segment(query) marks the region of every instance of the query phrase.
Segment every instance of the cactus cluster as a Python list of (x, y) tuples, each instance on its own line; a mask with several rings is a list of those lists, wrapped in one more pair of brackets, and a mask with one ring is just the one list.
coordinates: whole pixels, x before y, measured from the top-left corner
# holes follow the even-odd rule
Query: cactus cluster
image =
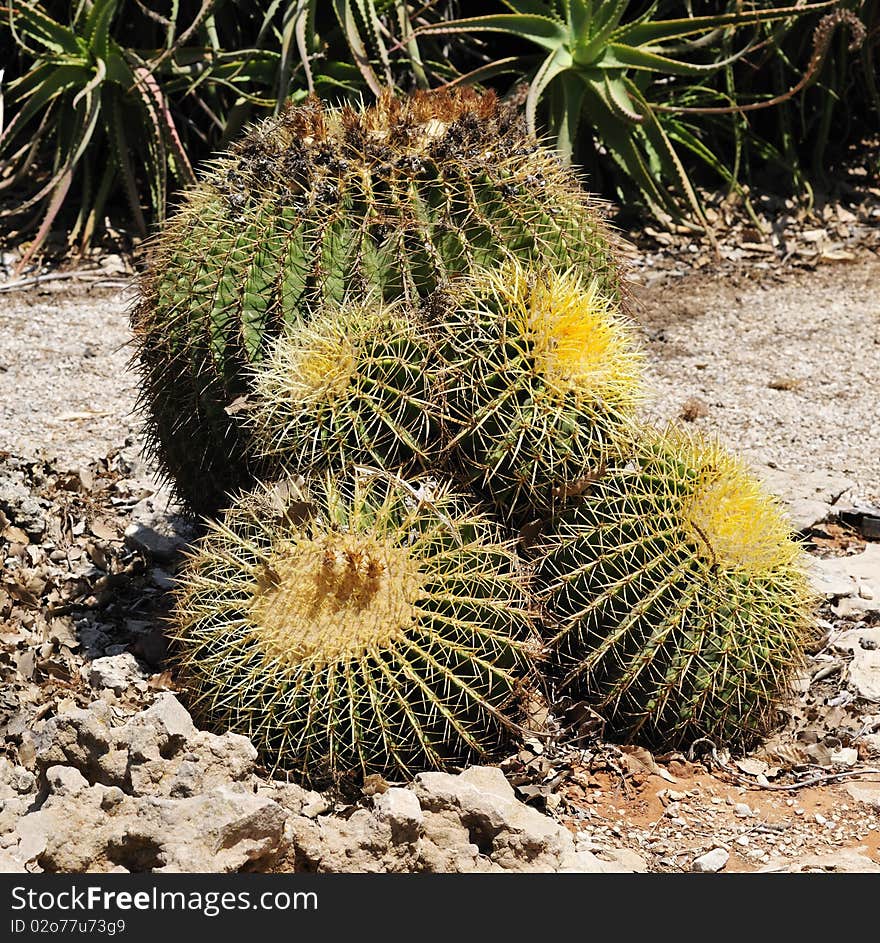
[(477, 267), (494, 267), (501, 250), (545, 268), (580, 267), (596, 279), (605, 297), (621, 296), (620, 266), (610, 231), (573, 172), (527, 134), (516, 110), (499, 105), (493, 96), (464, 91), (419, 93), (404, 99), (387, 94), (367, 109), (329, 108), (315, 100), (256, 125), (185, 194), (181, 207), (152, 244), (133, 323), (138, 349), (147, 432), (159, 464), (186, 503), (197, 513), (213, 513), (223, 506), (227, 493), (252, 483), (261, 466), (232, 406), (251, 391), (252, 365), (260, 363), (284, 327), (298, 324), (331, 305), (372, 296), (390, 303), (401, 298), (416, 310), (452, 279)]
[(802, 644), (810, 608), (801, 557), (778, 508), (735, 457), (711, 440), (640, 427), (642, 357), (628, 310), (618, 246), (575, 175), (523, 131), (515, 112), (489, 95), (458, 91), (382, 97), (374, 107), (329, 109), (313, 101), (256, 126), (210, 169), (154, 243), (134, 319), (149, 437), (161, 466), (192, 511), (214, 515), (183, 572), (174, 616), (177, 666), (194, 711), (206, 722), (247, 732), (268, 762), (318, 784), (348, 773), (390, 772), (399, 775), (485, 756), (518, 729), (520, 697), (541, 684), (596, 705), (616, 735), (669, 746), (706, 736), (742, 744), (769, 728)]

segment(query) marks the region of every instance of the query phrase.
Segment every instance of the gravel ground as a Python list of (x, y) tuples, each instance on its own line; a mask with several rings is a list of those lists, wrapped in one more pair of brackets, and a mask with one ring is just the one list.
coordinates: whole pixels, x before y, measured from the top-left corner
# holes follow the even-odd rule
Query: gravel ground
[(648, 379), (653, 397), (646, 412), (654, 419), (690, 418), (700, 427), (717, 431), (729, 444), (747, 451), (754, 462), (797, 471), (823, 470), (854, 479), (860, 497), (875, 504), (880, 498), (880, 465), (876, 445), (880, 437), (880, 260), (869, 258), (853, 263), (831, 264), (810, 272), (788, 271), (780, 275), (730, 272), (719, 275), (691, 275), (676, 279), (662, 277), (634, 292), (642, 301), (636, 313), (643, 326), (649, 355)]
[[(875, 504), (880, 498), (878, 379), (880, 375), (880, 260), (870, 255), (856, 262), (827, 264), (814, 271), (757, 272), (753, 270), (672, 277), (643, 270), (635, 292), (649, 356), (648, 382), (653, 396), (646, 412), (655, 420), (686, 415), (702, 428), (714, 430), (731, 444), (746, 450), (756, 462), (791, 470), (821, 470), (855, 479), (859, 496)], [(0, 448), (24, 456), (44, 455), (76, 467), (105, 454), (138, 430), (134, 407), (136, 377), (129, 371), (128, 294), (118, 287), (60, 281), (0, 295)]]
[(124, 289), (64, 280), (0, 295), (0, 441), (0, 448), (20, 456), (53, 458), (72, 467), (84, 465), (120, 445), (138, 428), (134, 413), (136, 377), (126, 368), (129, 359), (128, 298)]

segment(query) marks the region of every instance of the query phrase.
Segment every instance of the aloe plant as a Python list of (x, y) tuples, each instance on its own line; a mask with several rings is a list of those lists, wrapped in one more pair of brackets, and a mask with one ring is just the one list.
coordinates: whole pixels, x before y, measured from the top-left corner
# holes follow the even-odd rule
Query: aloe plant
[(110, 28), (120, 0), (97, 0), (89, 7), (79, 4), (68, 26), (50, 17), (38, 3), (12, 0), (7, 8), (9, 28), (17, 44), (34, 59), (28, 72), (9, 83), (7, 99), (16, 112), (0, 135), (0, 191), (16, 186), (32, 172), (32, 163), (45, 145), (53, 148), (52, 170), (27, 199), (1, 212), (0, 217), (21, 217), (32, 209), (43, 215), (35, 236), (18, 267), (24, 267), (43, 243), (75, 182), (79, 185), (80, 214), (69, 236), (87, 243), (101, 219), (106, 201), (117, 180), (125, 188), (135, 226), (143, 233), (147, 232), (137, 185), (138, 167), (134, 155), (138, 155), (150, 184), (150, 204), (157, 218), (163, 214), (168, 189), (167, 170), (186, 183), (195, 179), (161, 87), (146, 63), (111, 39)]
[[(538, 55), (503, 60), (504, 69), (525, 71), (530, 81), (524, 109), (531, 130), (536, 130), (539, 105), (545, 110), (547, 123), (559, 151), (569, 159), (585, 115), (597, 146), (604, 149), (639, 190), (653, 211), (663, 216), (681, 215), (674, 195), (681, 195), (699, 220), (705, 223), (701, 206), (688, 173), (652, 96), (670, 77), (707, 78), (744, 54), (752, 40), (748, 40), (728, 56), (718, 56), (718, 39), (735, 29), (806, 14), (833, 4), (822, 3), (671, 19), (655, 18), (660, 4), (654, 0), (633, 13), (630, 1), (596, 2), (592, 0), (501, 0), (511, 12), (470, 17), (416, 28), (416, 35), (489, 32), (508, 35), (539, 47)], [(479, 81), (503, 64), (495, 61), (464, 78)]]

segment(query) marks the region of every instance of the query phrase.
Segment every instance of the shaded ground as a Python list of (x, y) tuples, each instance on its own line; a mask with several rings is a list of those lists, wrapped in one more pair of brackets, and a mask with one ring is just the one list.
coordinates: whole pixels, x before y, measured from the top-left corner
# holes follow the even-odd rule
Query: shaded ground
[[(93, 658), (132, 650), (145, 667), (147, 680), (119, 695), (105, 688), (100, 697), (124, 713), (170, 683), (163, 669), (164, 642), (153, 615), (163, 610), (175, 559), (163, 547), (152, 553), (124, 531), (164, 504), (137, 450), (133, 376), (127, 372), (127, 301), (116, 284), (56, 281), (0, 296), (0, 497), (8, 511), (0, 520), (0, 548), (4, 561), (0, 592), (0, 666), (4, 680), (0, 711), (8, 755), (14, 759), (22, 731), (43, 717), (96, 697), (86, 665)], [(847, 631), (877, 631), (878, 615), (828, 603), (819, 614), (827, 636), (812, 654), (784, 729), (751, 757), (730, 758), (719, 745), (716, 753), (659, 757), (602, 743), (592, 730), (582, 745), (529, 743), (503, 767), (524, 798), (556, 815), (574, 832), (581, 847), (653, 870), (690, 870), (701, 854), (719, 848), (729, 856), (724, 869), (880, 870), (880, 776), (864, 773), (880, 767), (880, 703), (861, 696), (851, 677), (854, 653), (840, 643)], [(878, 379), (880, 375), (880, 261), (869, 255), (847, 262), (834, 261), (814, 271), (710, 274), (650, 276), (640, 311), (656, 397), (647, 411), (657, 418), (683, 417), (750, 451), (755, 460), (792, 470), (829, 472), (855, 480), (855, 496), (875, 503), (880, 495)], [(865, 550), (865, 535), (834, 523), (810, 530), (812, 552), (847, 557)]]

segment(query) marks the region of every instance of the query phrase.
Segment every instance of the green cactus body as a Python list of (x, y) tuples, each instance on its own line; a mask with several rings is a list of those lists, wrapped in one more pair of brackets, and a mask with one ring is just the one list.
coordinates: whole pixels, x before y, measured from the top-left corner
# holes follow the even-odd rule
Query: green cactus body
[(718, 445), (672, 429), (664, 433), (647, 432), (633, 463), (606, 476), (562, 514), (539, 559), (537, 576), (546, 589), (545, 604), (564, 687), (602, 711), (613, 734), (661, 748), (682, 746), (702, 737), (745, 747), (775, 724), (779, 704), (788, 695), (791, 672), (800, 662), (811, 616), (811, 600), (800, 547), (793, 541), (781, 510), (739, 460)]
[(621, 311), (619, 299), (604, 294), (599, 280), (585, 278), (579, 270), (557, 271), (527, 268), (511, 258), (489, 271), (476, 271), (464, 282), (439, 333), (445, 339), (446, 381), (451, 439), (448, 456), (462, 470), (465, 481), (479, 489), (508, 518), (545, 517), (619, 451), (628, 434), (641, 396), (641, 356), (630, 321)]
[(254, 443), (272, 477), (280, 473), (342, 472), (359, 465), (402, 471), (412, 467), (427, 467), (439, 453), (442, 413), (434, 345), (413, 318), (407, 318), (399, 306), (389, 307), (368, 302), (332, 307), (284, 331), (255, 372), (250, 416)]
[(501, 742), (508, 731), (518, 684), (528, 671), (529, 626), (514, 548), (499, 539), (495, 525), (471, 510), (465, 499), (427, 480), (390, 482), (380, 472), (346, 487), (327, 479), (307, 490), (291, 482), (240, 497), (199, 542), (182, 576), (174, 619), (178, 666), (193, 712), (205, 722), (249, 735), (269, 765), (297, 772), (308, 782), (325, 783), (342, 776), (384, 771), (403, 775), (481, 756)]
[(481, 264), (490, 266), (502, 248), (553, 269), (584, 265), (609, 297), (618, 297), (621, 289), (616, 247), (596, 205), (550, 149), (542, 147), (524, 132), (513, 111), (499, 106), (493, 97), (466, 91), (419, 93), (405, 100), (387, 96), (359, 114), (349, 108), (327, 109), (315, 100), (255, 126), (226, 155), (217, 159), (153, 243), (133, 320), (151, 442), (162, 467), (192, 510), (210, 513), (223, 504), (223, 493), (247, 484), (258, 470), (245, 433), (227, 409), (249, 391), (249, 365), (260, 361), (285, 325), (295, 324), (328, 304), (375, 293), (386, 302), (402, 298), (415, 305), (451, 278)]

